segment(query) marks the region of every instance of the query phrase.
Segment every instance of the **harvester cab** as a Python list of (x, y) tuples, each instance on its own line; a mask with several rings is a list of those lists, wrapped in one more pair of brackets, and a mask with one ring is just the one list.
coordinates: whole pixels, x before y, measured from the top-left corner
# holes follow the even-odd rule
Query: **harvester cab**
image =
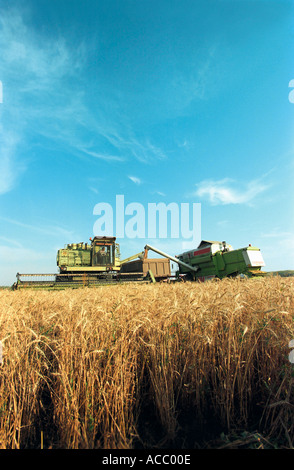
[(107, 266), (112, 268), (116, 266), (116, 260), (119, 259), (119, 246), (115, 243), (116, 237), (99, 237), (95, 236), (94, 239), (90, 239), (91, 243), (92, 251), (92, 260), (91, 265), (96, 267), (101, 266)]

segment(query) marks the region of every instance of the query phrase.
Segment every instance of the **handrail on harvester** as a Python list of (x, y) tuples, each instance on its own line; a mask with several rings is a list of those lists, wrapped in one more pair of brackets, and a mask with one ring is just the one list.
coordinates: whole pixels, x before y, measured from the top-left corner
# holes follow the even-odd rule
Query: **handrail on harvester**
[(199, 270), (199, 267), (194, 267), (180, 260), (179, 259), (167, 254), (160, 250), (151, 246), (151, 245), (146, 244), (145, 249), (154, 251), (155, 252), (177, 263), (182, 265), (190, 270), (195, 272)]

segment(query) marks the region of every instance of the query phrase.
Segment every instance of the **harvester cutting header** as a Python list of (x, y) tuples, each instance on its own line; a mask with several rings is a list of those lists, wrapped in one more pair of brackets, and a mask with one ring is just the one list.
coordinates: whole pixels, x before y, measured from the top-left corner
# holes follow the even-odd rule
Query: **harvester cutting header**
[[(231, 246), (225, 242), (203, 240), (196, 249), (187, 251), (177, 256), (172, 256), (150, 245), (146, 244), (143, 251), (125, 259), (120, 260), (120, 248), (115, 237), (100, 237), (96, 236), (87, 243), (68, 244), (57, 252), (57, 265), (60, 273), (54, 274), (17, 274), (17, 281), (13, 284), (14, 289), (34, 287), (42, 287), (58, 289), (69, 287), (92, 286), (117, 282), (137, 282), (142, 281), (147, 282), (187, 280), (194, 281), (204, 281), (215, 278), (222, 279), (226, 277), (234, 277), (241, 274), (250, 277), (265, 274), (260, 270), (265, 264), (259, 248), (251, 246), (234, 250)], [(177, 272), (172, 277), (170, 264), (171, 260), (179, 266)], [(149, 250), (158, 254), (163, 258), (148, 258)]]

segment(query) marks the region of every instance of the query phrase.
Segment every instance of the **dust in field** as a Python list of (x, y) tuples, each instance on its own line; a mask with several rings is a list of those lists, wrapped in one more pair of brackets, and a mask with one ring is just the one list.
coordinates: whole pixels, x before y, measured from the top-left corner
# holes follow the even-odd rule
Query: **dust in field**
[(109, 286), (59, 291), (0, 291), (0, 340), (3, 346), (3, 360), (0, 366), (0, 448), (102, 448), (107, 449), (158, 448), (231, 447), (242, 445), (252, 447), (292, 447), (294, 435), (293, 404), (293, 366), (289, 360), (289, 341), (294, 338), (294, 281), (289, 278), (272, 278), (251, 280), (227, 280), (202, 283)]

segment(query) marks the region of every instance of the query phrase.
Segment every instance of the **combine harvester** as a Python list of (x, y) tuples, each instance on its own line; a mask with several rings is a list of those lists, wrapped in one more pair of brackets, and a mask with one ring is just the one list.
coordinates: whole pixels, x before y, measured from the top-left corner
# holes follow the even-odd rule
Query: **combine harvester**
[[(57, 265), (59, 269), (59, 274), (24, 274), (16, 273), (17, 281), (12, 285), (12, 289), (35, 288), (62, 289), (70, 287), (93, 286), (113, 283), (116, 282), (154, 282), (168, 278), (171, 274), (169, 260), (165, 259), (147, 259), (147, 250), (136, 254), (123, 260), (120, 260), (120, 248), (118, 243), (116, 243), (116, 237), (95, 237), (88, 243), (67, 244), (63, 249), (59, 249), (57, 253)], [(130, 268), (129, 263), (138, 258), (135, 265)]]
[[(143, 251), (121, 261), (119, 247), (115, 237), (94, 237), (90, 244), (85, 243), (69, 244), (63, 249), (58, 250), (57, 257), (58, 274), (17, 274), (17, 281), (12, 285), (13, 289), (30, 288), (40, 288), (59, 289), (79, 287), (83, 286), (87, 287), (120, 282), (141, 282), (174, 281), (180, 280), (201, 281), (217, 278), (234, 277), (240, 275), (251, 277), (266, 274), (260, 270), (265, 265), (259, 248), (250, 246), (235, 250), (229, 245), (224, 242), (202, 241), (197, 249), (188, 251), (175, 257), (147, 244)], [(170, 261), (177, 263), (179, 268), (174, 277), (171, 274)], [(148, 258), (148, 250), (158, 253), (162, 258)]]
[(217, 278), (222, 279), (226, 277), (234, 277), (241, 275), (249, 277), (258, 276), (264, 276), (266, 273), (260, 270), (265, 264), (260, 249), (250, 245), (247, 247), (234, 250), (231, 245), (225, 242), (211, 241), (201, 241), (197, 249), (191, 250), (175, 257), (173, 257), (149, 245), (145, 245), (145, 249), (153, 251), (179, 264), (179, 269), (176, 273), (176, 278), (183, 280), (198, 281), (204, 281)]

